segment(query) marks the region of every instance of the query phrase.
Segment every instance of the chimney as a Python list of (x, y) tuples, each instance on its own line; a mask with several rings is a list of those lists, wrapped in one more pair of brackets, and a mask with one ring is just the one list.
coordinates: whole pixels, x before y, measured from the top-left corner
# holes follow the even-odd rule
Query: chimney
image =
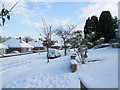
[(28, 39), (26, 38), (25, 42), (28, 43)]
[(21, 37), (19, 37), (20, 43), (22, 43), (22, 41)]

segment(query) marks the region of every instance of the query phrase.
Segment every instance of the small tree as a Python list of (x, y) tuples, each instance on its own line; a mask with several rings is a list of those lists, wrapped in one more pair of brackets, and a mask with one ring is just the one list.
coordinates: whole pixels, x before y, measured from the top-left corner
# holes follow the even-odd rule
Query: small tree
[(68, 25), (65, 27), (62, 26), (60, 27), (56, 30), (56, 35), (57, 35), (63, 40), (64, 46), (64, 55), (67, 55), (67, 45), (70, 40), (69, 41), (71, 34), (71, 33), (75, 28), (77, 26), (73, 25)]
[(82, 35), (82, 31), (78, 31), (80, 30), (76, 31), (75, 31), (72, 33), (71, 42), (70, 42), (72, 46), (73, 46), (75, 51), (77, 54), (79, 58), (81, 63), (84, 64), (85, 60), (86, 57), (87, 59), (87, 45), (89, 44), (87, 39), (84, 39)]
[(27, 44), (28, 42), (33, 40), (34, 39), (29, 36), (25, 36), (24, 38), (23, 36), (23, 42), (24, 40)]
[(47, 63), (49, 63), (49, 57), (48, 59), (49, 49), (52, 44), (51, 39), (52, 33), (53, 35), (53, 30), (51, 25), (47, 25), (47, 24), (44, 18), (42, 18), (42, 24), (41, 28), (43, 32), (43, 36), (45, 40), (43, 43), (44, 47), (45, 45), (47, 49)]

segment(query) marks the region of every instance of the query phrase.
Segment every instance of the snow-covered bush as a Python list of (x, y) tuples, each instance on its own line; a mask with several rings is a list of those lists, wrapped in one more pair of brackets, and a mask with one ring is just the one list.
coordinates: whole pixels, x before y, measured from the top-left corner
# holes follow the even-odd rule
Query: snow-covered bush
[(70, 41), (71, 39), (70, 43), (74, 49), (74, 50), (77, 54), (77, 56), (78, 56), (81, 63), (84, 64), (85, 60), (86, 57), (87, 59), (87, 52), (88, 46), (87, 48), (88, 42), (87, 40), (83, 38), (82, 33), (82, 31), (76, 31), (72, 33), (71, 37)]
[(96, 41), (95, 42), (96, 45), (100, 45), (100, 44), (104, 43), (105, 39), (106, 38), (102, 37)]

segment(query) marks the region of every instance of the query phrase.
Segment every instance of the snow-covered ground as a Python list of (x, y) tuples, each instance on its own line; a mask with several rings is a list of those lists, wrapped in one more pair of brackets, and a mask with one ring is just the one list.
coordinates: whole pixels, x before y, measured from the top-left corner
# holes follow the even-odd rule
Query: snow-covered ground
[(63, 56), (59, 58), (51, 59), (50, 58), (50, 63), (45, 63), (47, 62), (46, 57), (46, 53), (44, 52), (39, 55), (38, 53), (20, 56), (16, 56), (4, 58), (0, 60), (0, 61), (2, 64), (1, 68), (0, 69), (0, 76), (2, 76), (2, 78), (0, 78), (2, 82), (2, 88), (80, 88), (80, 84), (79, 77), (85, 85), (90, 88), (118, 88), (118, 49), (116, 48), (107, 47), (109, 48), (93, 49), (89, 50), (87, 60), (99, 60), (101, 61), (93, 62), (87, 62), (87, 63), (83, 65), (79, 64), (78, 66), (79, 66), (76, 72), (72, 73), (70, 68), (70, 64), (71, 60), (70, 61), (70, 56)]
[(84, 83), (85, 83), (87, 87), (92, 88), (118, 88), (118, 48), (116, 48), (106, 47), (108, 48), (94, 49), (89, 50), (89, 54), (88, 52), (89, 57), (88, 60), (99, 60), (101, 61), (94, 62), (90, 62), (84, 65), (82, 65), (80, 66), (78, 71), (75, 73), (78, 74), (80, 73), (80, 77)]

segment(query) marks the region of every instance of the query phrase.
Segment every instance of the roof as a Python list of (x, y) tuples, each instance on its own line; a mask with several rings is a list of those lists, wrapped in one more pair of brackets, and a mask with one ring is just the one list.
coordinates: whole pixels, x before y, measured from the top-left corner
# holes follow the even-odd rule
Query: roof
[[(58, 43), (62, 46), (64, 46), (64, 42), (60, 42)], [(70, 46), (72, 45), (68, 43), (66, 46)]]
[(54, 45), (51, 46), (63, 46), (61, 44), (57, 43), (54, 44)]
[(28, 43), (33, 46), (36, 47), (44, 47), (42, 43), (42, 42), (34, 40), (30, 42), (28, 42)]
[(29, 44), (24, 41), (19, 42), (21, 41), (18, 39), (12, 38), (2, 43), (8, 47), (17, 48), (35, 48), (33, 46)]
[(7, 49), (9, 48), (1, 43), (0, 44), (0, 49)]
[(59, 51), (57, 49), (49, 48), (49, 51), (54, 50), (55, 51)]

